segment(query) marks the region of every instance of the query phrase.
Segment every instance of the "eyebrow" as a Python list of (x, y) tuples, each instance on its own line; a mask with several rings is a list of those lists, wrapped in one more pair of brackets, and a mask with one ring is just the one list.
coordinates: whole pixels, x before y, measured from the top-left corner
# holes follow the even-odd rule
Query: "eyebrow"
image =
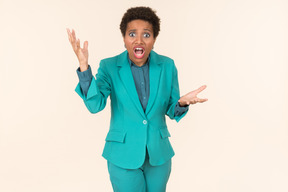
[[(137, 29), (132, 29), (127, 32), (135, 32), (136, 30)], [(152, 32), (152, 31), (148, 29), (144, 29), (144, 31), (147, 31)]]
[(153, 32), (148, 29), (143, 29), (150, 32)]

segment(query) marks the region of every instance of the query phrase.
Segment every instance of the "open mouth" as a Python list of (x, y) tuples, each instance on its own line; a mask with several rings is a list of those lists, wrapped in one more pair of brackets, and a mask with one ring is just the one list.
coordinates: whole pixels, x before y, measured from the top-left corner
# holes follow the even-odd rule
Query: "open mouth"
[(145, 49), (142, 47), (135, 47), (134, 50), (134, 56), (139, 59), (143, 58), (144, 57)]

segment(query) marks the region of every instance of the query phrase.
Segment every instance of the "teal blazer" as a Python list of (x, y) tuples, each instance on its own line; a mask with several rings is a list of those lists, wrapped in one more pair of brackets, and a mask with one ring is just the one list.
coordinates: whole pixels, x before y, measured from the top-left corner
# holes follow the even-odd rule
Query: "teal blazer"
[(104, 109), (106, 105), (107, 97), (110, 96), (111, 104), (111, 117), (110, 126), (102, 156), (112, 163), (120, 167), (128, 169), (135, 169), (140, 167), (145, 160), (146, 146), (149, 154), (149, 161), (152, 166), (160, 165), (164, 163), (174, 156), (174, 152), (169, 140), (170, 134), (167, 128), (165, 115), (169, 116), (170, 119), (174, 119), (178, 122), (186, 115), (187, 111), (180, 116), (174, 116), (174, 110), (175, 106), (180, 98), (177, 71), (173, 60), (165, 56), (159, 55), (152, 50), (150, 54), (149, 71), (150, 93), (148, 103), (144, 113), (136, 89), (128, 59), (128, 53), (125, 51), (117, 56), (101, 60), (95, 80), (93, 77), (86, 96), (83, 94), (79, 82), (75, 90), (83, 100), (86, 106), (91, 113), (96, 113)]

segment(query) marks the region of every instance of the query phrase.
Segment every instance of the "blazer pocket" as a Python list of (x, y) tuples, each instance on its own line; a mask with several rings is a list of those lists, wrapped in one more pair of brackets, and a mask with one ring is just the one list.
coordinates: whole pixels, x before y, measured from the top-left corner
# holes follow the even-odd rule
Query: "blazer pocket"
[(160, 134), (162, 139), (169, 137), (171, 137), (171, 136), (166, 126), (165, 127), (158, 129), (160, 130)]
[(105, 141), (110, 141), (124, 143), (125, 140), (126, 132), (116, 131), (109, 131), (106, 137)]

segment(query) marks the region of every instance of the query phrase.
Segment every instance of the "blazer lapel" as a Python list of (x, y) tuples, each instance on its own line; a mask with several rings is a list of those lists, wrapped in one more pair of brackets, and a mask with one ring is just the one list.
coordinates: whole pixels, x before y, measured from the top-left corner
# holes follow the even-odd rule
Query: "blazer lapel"
[(117, 65), (119, 68), (119, 72), (120, 78), (129, 96), (135, 105), (137, 109), (141, 114), (145, 119), (145, 115), (139, 99), (137, 91), (135, 86), (134, 79), (132, 74), (131, 69), (129, 65), (128, 57), (128, 53), (129, 52), (125, 51), (118, 57)]
[(145, 114), (148, 114), (151, 109), (153, 105), (157, 95), (160, 78), (162, 66), (161, 68), (161, 60), (160, 62), (158, 58), (159, 58), (157, 54), (152, 50), (150, 54), (149, 73), (150, 92), (148, 103), (145, 112)]

